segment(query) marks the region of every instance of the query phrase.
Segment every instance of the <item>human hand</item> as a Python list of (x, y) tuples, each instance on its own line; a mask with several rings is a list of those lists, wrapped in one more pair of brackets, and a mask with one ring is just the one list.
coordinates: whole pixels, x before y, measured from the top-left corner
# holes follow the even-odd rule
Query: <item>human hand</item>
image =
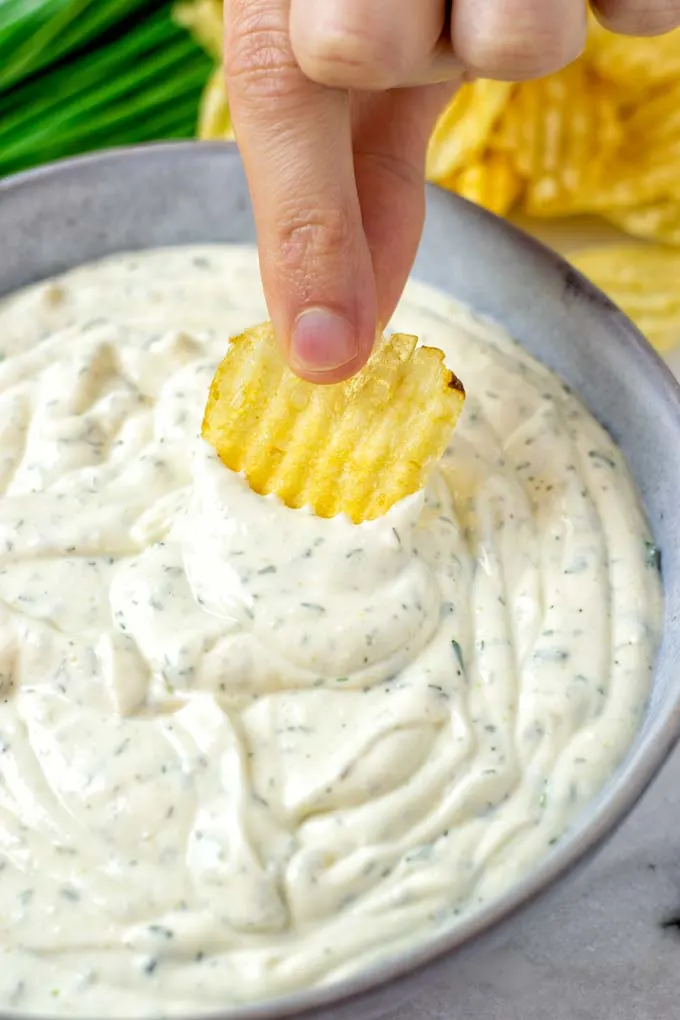
[[(354, 374), (368, 358), (378, 329), (385, 325), (395, 309), (415, 257), (423, 225), (425, 158), (430, 133), (445, 103), (467, 75), (516, 81), (548, 75), (578, 57), (586, 37), (586, 6), (583, 0), (454, 0), (452, 7), (443, 0), (225, 0), (225, 67), (230, 105), (253, 200), (264, 289), (276, 334), (297, 374), (317, 382), (335, 382)], [(680, 25), (680, 0), (597, 0), (596, 14), (610, 29), (634, 35), (655, 35)]]

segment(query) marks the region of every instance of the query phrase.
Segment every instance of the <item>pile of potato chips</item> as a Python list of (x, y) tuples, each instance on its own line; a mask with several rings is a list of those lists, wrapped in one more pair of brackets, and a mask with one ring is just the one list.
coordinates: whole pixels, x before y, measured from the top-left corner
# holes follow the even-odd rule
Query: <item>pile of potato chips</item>
[[(439, 120), (430, 143), (427, 164), (428, 179), (503, 216), (518, 211), (540, 220), (585, 215), (599, 216), (627, 234), (656, 244), (618, 244), (568, 257), (625, 310), (657, 348), (666, 351), (680, 342), (680, 249), (680, 201), (680, 30), (659, 38), (616, 37), (591, 19), (588, 43), (583, 57), (562, 71), (545, 79), (515, 84), (480, 79), (461, 88)], [(218, 0), (188, 0), (177, 8), (177, 17), (218, 59), (221, 45), (221, 5)], [(234, 137), (221, 74), (217, 67), (205, 90), (198, 129), (200, 138)]]
[(587, 213), (602, 215), (630, 234), (680, 245), (680, 31), (655, 39), (616, 37), (593, 22), (585, 56), (560, 72), (545, 79), (518, 84), (478, 81), (461, 89), (437, 125), (430, 144), (427, 175), (434, 181), (504, 215), (517, 205), (533, 217), (548, 218)]

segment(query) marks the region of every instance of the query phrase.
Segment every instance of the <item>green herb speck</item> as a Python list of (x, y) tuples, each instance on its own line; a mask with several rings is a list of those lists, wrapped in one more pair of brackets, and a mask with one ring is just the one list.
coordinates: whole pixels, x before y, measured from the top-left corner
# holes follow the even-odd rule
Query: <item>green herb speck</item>
[(661, 553), (654, 543), (647, 540), (644, 541), (645, 552), (645, 563), (648, 568), (659, 571), (661, 566)]
[(464, 672), (464, 662), (462, 650), (460, 645), (457, 640), (453, 639), (451, 641), (451, 645), (456, 656), (461, 670)]

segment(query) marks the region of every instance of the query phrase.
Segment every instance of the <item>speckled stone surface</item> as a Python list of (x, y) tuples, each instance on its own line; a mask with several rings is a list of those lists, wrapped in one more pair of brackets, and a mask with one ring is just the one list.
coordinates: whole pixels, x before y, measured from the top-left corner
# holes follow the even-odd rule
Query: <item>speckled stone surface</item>
[(462, 952), (428, 989), (427, 1004), (404, 1006), (389, 1015), (391, 1020), (676, 1020), (680, 1015), (680, 928), (680, 900), (680, 752), (675, 752), (664, 771), (621, 829), (587, 867), (510, 923), (503, 932)]
[[(480, 940), (415, 972), (395, 967), (391, 983), (372, 990), (365, 979), (343, 989), (351, 998), (304, 1012), (305, 998), (237, 1013), (270, 1020), (280, 1016), (330, 1020), (680, 1020), (680, 751), (676, 751), (621, 829), (585, 867)], [(456, 294), (503, 323), (535, 353), (571, 381), (622, 444), (638, 480), (663, 557), (667, 598), (666, 630), (649, 716), (617, 779), (581, 821), (570, 839), (518, 890), (490, 912), (497, 918), (545, 885), (597, 842), (640, 793), (679, 731), (680, 710), (680, 457), (659, 456), (661, 450), (680, 449), (680, 401), (677, 388), (629, 325), (602, 296), (556, 258), (479, 211), (432, 192), (424, 240), (415, 274)], [(0, 293), (108, 252), (170, 243), (252, 240), (253, 229), (242, 172), (234, 153), (223, 146), (160, 147), (135, 154), (90, 159), (56, 171), (41, 171), (19, 184), (0, 182)], [(483, 921), (467, 923), (465, 935), (476, 934)]]

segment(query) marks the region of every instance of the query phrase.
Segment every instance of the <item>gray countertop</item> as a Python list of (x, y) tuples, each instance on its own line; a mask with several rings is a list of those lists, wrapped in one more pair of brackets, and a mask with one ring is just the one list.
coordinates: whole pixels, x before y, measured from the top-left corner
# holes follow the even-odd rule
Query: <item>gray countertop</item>
[(398, 1011), (389, 1020), (658, 1020), (680, 1019), (680, 930), (671, 923), (676, 917), (680, 926), (680, 752), (678, 748), (658, 779), (616, 835), (591, 862), (499, 932), (455, 958), (447, 975), (429, 993), (427, 1007), (415, 1003)]

